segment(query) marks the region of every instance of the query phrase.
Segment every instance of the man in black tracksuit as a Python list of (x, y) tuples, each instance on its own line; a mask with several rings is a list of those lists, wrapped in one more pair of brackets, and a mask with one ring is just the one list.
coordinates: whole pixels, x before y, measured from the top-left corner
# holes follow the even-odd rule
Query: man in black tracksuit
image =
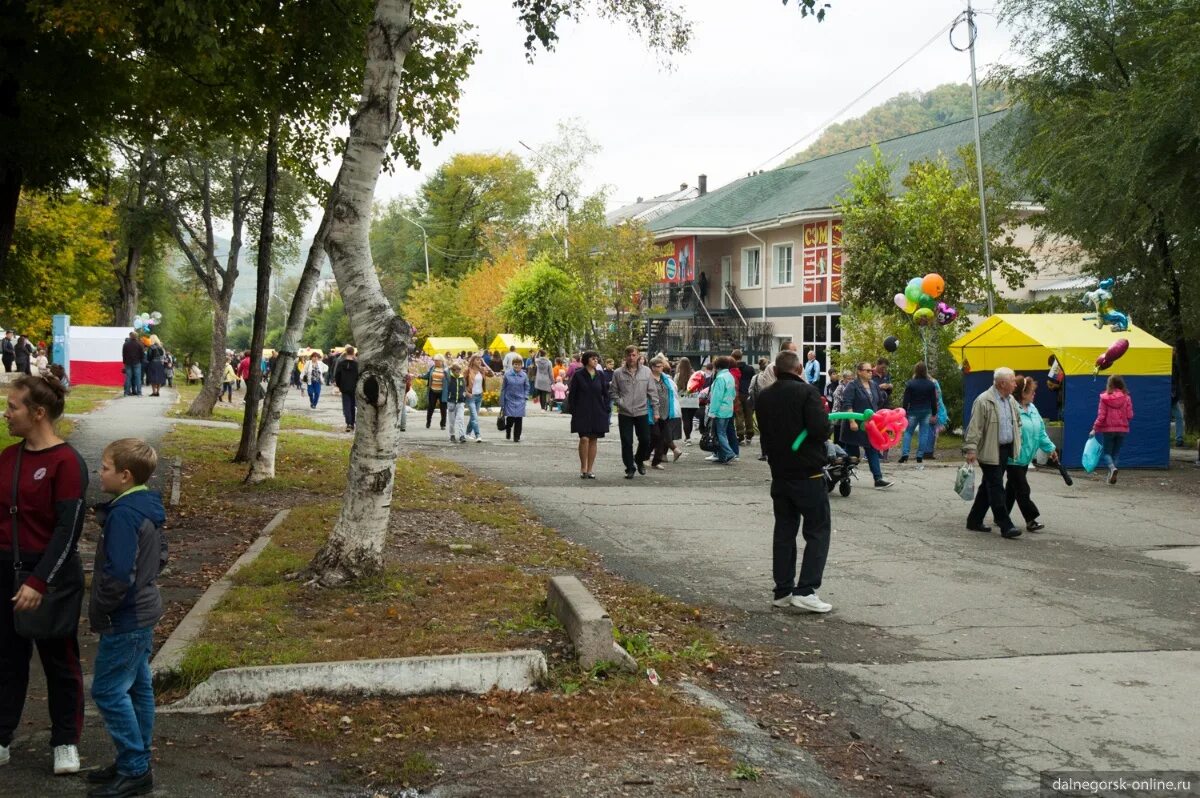
[[(804, 381), (800, 359), (795, 352), (783, 351), (777, 357), (775, 363), (776, 382), (758, 395), (756, 403), (757, 420), (772, 474), (771, 494), (775, 518), (773, 544), (774, 607), (792, 606), (819, 613), (828, 612), (832, 607), (817, 595), (828, 553), (831, 531), (830, 506), (822, 470), (826, 462), (825, 442), (830, 432), (830, 423), (818, 390)], [(799, 577), (796, 581), (797, 536), (802, 517), (805, 546)], [(793, 444), (802, 431), (807, 435), (798, 450), (793, 451)]]

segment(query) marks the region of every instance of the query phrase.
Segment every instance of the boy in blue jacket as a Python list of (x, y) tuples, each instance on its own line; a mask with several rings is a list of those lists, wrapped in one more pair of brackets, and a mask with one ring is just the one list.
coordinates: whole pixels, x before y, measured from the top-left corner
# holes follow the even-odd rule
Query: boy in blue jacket
[(167, 545), (163, 530), (165, 514), (160, 495), (145, 487), (157, 464), (157, 452), (141, 439), (127, 438), (111, 442), (103, 452), (99, 474), (103, 491), (116, 497), (95, 508), (102, 531), (96, 549), (89, 612), (91, 629), (101, 636), (94, 668), (92, 695), (118, 752), (114, 764), (88, 774), (88, 781), (96, 786), (87, 793), (96, 798), (122, 798), (152, 792), (151, 750), (155, 705), (150, 664), (154, 628), (164, 611), (156, 580), (167, 560)]

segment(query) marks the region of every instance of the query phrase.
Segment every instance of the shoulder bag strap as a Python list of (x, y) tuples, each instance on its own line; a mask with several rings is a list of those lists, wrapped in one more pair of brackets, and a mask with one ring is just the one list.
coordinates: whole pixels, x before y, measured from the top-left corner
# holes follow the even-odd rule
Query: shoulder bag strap
[(19, 480), (24, 443), (22, 440), (17, 451), (12, 487), (12, 496), (10, 508), (10, 513), (12, 534), (12, 546), (14, 565), (14, 571), (20, 571), (22, 564), (19, 551), (18, 509)]

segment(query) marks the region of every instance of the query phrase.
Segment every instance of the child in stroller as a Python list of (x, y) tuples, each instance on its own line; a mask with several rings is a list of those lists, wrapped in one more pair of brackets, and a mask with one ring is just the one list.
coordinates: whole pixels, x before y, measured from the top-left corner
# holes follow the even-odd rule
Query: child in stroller
[(849, 456), (845, 449), (827, 440), (825, 444), (827, 463), (823, 470), (824, 478), (827, 491), (832, 492), (837, 486), (841, 496), (848, 497), (851, 491), (851, 479), (857, 479), (856, 468), (859, 462), (859, 458)]

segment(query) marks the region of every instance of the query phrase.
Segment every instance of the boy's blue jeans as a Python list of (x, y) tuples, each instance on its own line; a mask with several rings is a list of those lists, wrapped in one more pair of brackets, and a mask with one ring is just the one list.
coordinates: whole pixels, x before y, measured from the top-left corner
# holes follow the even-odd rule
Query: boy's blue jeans
[(153, 627), (120, 634), (102, 634), (94, 666), (92, 695), (117, 750), (116, 763), (119, 774), (132, 777), (140, 776), (150, 769), (155, 700), (149, 663), (152, 649)]

